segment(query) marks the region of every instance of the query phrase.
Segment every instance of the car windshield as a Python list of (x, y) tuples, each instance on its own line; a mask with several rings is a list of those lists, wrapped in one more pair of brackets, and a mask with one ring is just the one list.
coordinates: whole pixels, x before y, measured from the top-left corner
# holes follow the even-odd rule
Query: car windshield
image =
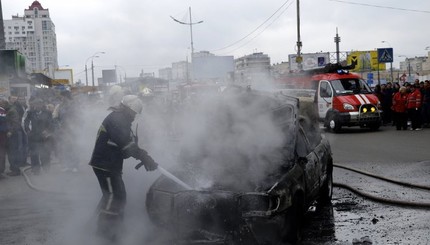
[(355, 94), (366, 93), (371, 93), (371, 89), (363, 79), (353, 79), (350, 78), (346, 79), (332, 80), (331, 83), (337, 95), (338, 94), (346, 94), (351, 93)]

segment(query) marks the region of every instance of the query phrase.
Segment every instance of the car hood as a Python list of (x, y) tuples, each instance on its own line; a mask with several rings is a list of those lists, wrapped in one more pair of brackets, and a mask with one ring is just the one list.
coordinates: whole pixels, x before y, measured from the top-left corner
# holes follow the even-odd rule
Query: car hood
[(370, 104), (377, 105), (378, 103), (378, 99), (375, 95), (371, 94), (346, 94), (348, 95), (344, 95), (336, 96), (336, 97), (339, 101), (341, 104), (346, 103), (353, 105), (358, 106), (365, 104)]

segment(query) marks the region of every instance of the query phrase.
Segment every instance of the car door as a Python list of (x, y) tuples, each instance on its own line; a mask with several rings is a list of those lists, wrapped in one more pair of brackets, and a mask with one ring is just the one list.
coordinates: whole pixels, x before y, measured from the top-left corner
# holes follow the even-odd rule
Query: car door
[(302, 127), (300, 125), (298, 135), (297, 134), (296, 152), (299, 158), (299, 163), (302, 167), (304, 171), (306, 187), (306, 194), (308, 200), (309, 197), (317, 195), (319, 188), (320, 183), (319, 182), (319, 172), (318, 168), (319, 164), (319, 160), (315, 152), (311, 150), (311, 147), (309, 142)]
[(327, 142), (326, 138), (322, 138), (318, 145), (317, 145), (313, 151), (318, 159), (318, 164), (316, 167), (316, 171), (318, 172), (319, 184), (321, 185), (325, 182), (327, 169), (330, 155), (328, 150), (326, 146)]
[(321, 80), (319, 83), (317, 94), (318, 112), (320, 118), (323, 119), (326, 117), (327, 112), (331, 107), (332, 109), (333, 97), (333, 90), (328, 80)]

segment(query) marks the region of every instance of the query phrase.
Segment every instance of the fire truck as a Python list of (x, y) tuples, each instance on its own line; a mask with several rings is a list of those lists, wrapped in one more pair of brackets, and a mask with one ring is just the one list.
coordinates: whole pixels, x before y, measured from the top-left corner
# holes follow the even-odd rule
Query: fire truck
[(308, 71), (300, 76), (296, 75), (292, 82), (285, 79), (286, 84), (295, 84), (294, 87), (302, 89), (310, 89), (315, 91), (314, 100), (318, 112), (319, 118), (327, 129), (336, 133), (340, 131), (343, 126), (357, 126), (378, 130), (381, 124), (382, 111), (379, 100), (368, 85), (366, 81), (357, 74), (349, 72), (350, 66), (342, 66), (338, 64), (330, 64), (323, 68)]

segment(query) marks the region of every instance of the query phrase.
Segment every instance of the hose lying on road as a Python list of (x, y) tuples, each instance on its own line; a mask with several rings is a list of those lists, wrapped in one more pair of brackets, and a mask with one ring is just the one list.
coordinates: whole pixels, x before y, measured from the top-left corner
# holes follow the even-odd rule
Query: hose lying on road
[[(346, 189), (351, 191), (361, 196), (377, 202), (396, 205), (403, 206), (418, 208), (430, 208), (430, 203), (422, 202), (414, 202), (392, 199), (375, 196), (359, 190), (353, 187), (346, 184), (340, 183), (335, 183), (334, 181), (333, 186)], [(430, 190), (430, 186), (418, 185), (406, 182), (400, 181), (395, 180), (364, 171), (354, 168), (336, 164), (332, 164), (335, 167), (341, 168), (352, 171), (369, 176), (389, 182), (409, 187), (421, 189)]]
[(408, 187), (417, 188), (421, 189), (430, 190), (430, 186), (427, 186), (414, 184), (407, 182), (400, 181), (388, 178), (368, 172), (351, 167), (349, 167), (342, 165), (337, 164), (333, 164), (334, 167), (342, 168), (348, 170), (356, 172), (362, 174), (379, 179), (396, 184), (401, 185)]
[(42, 192), (53, 193), (61, 193), (55, 191), (44, 189), (34, 185), (31, 181), (31, 180), (27, 173), (28, 170), (31, 170), (31, 166), (26, 166), (28, 167), (21, 168), (21, 173), (24, 177), (27, 184), (31, 189)]

